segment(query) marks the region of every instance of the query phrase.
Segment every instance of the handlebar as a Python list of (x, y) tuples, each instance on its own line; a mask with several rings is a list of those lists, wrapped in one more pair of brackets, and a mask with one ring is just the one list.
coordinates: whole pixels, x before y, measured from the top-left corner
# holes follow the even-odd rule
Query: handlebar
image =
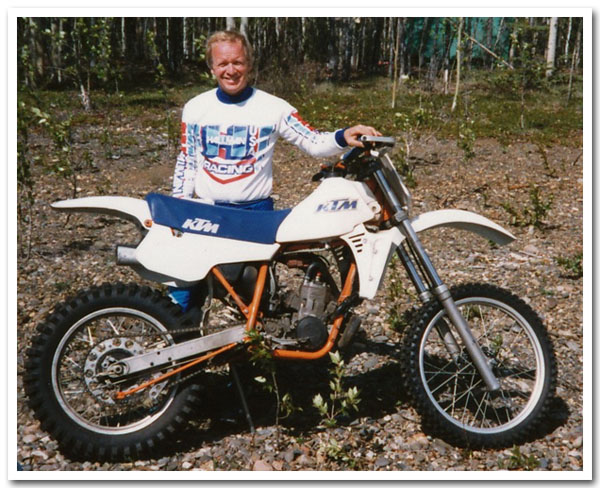
[(312, 181), (318, 181), (325, 177), (334, 176), (344, 176), (349, 172), (353, 173), (358, 172), (350, 166), (362, 156), (373, 151), (377, 151), (379, 157), (386, 151), (394, 147), (395, 141), (394, 137), (372, 136), (362, 135), (359, 140), (363, 143), (363, 147), (354, 147), (342, 155), (340, 159), (337, 163), (326, 163), (321, 166), (321, 171), (312, 176)]
[(393, 137), (375, 136), (362, 135), (359, 140), (363, 143), (363, 147), (355, 147), (353, 148), (342, 156), (342, 161), (349, 162), (359, 157), (363, 153), (373, 150), (380, 150), (384, 148), (390, 149), (394, 147), (395, 143), (395, 139)]

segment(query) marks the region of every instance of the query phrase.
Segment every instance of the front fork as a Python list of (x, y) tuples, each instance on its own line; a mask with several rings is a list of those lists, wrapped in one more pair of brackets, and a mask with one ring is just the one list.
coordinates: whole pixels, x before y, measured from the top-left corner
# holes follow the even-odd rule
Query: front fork
[[(407, 214), (389, 185), (382, 171), (378, 170), (373, 174), (394, 212), (393, 217), (404, 236), (409, 246), (421, 271), (428, 280), (430, 285), (428, 286), (422, 281), (414, 263), (404, 248), (398, 246), (398, 254), (419, 294), (421, 300), (427, 301), (433, 293), (445, 310), (450, 321), (454, 326), (460, 337), (476, 368), (489, 391), (496, 391), (501, 388), (498, 380), (493, 373), (484, 354), (475, 339), (467, 322), (458, 309), (447, 287), (442, 281), (434, 267), (411, 224)], [(460, 353), (460, 349), (446, 323), (442, 321), (437, 327), (440, 334), (453, 358), (456, 359)]]
[[(426, 301), (431, 298), (432, 293), (443, 306), (450, 321), (454, 326), (460, 337), (476, 368), (480, 374), (489, 391), (497, 391), (500, 387), (499, 382), (491, 370), (486, 358), (474, 337), (466, 320), (460, 312), (447, 287), (441, 280), (410, 223), (407, 218), (401, 222), (403, 232), (416, 260), (420, 265), (421, 270), (432, 285), (428, 288), (423, 282), (408, 252), (401, 246), (397, 248), (398, 255), (405, 267), (411, 280), (419, 293), (421, 300)], [(440, 321), (436, 326), (450, 354), (456, 360), (461, 350), (445, 321)]]

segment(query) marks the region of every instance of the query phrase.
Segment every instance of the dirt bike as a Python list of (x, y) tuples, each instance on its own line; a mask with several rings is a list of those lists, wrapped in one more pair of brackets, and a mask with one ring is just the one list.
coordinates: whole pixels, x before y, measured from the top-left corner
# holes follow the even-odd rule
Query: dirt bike
[(510, 232), (481, 215), (461, 210), (438, 210), (410, 217), (411, 196), (389, 157), (394, 138), (362, 136), (364, 147), (351, 149), (337, 162), (323, 166), (313, 179), (321, 184), (293, 209), (266, 211), (241, 210), (150, 193), (145, 200), (115, 196), (90, 197), (56, 202), (51, 207), (61, 211), (103, 213), (131, 220), (141, 229), (142, 238), (137, 245), (117, 245), (117, 264), (131, 266), (142, 278), (173, 287), (192, 288), (192, 308), (185, 313), (162, 292), (134, 284), (108, 284), (88, 289), (58, 305), (39, 327), (27, 354), (24, 384), (33, 412), (66, 453), (89, 459), (139, 458), (150, 454), (189, 421), (200, 397), (200, 373), (244, 359), (258, 336), (274, 359), (308, 361), (324, 357), (335, 348), (348, 346), (361, 323), (354, 309), (364, 300), (372, 299), (383, 283), (385, 270), (392, 263), (401, 262), (422, 303), (401, 342), (403, 378), (418, 413), (440, 436), (456, 444), (479, 448), (509, 446), (523, 442), (542, 421), (555, 387), (555, 362), (552, 347), (540, 318), (530, 306), (510, 292), (489, 284), (467, 284), (449, 288), (441, 279), (417, 234), (441, 226), (470, 231), (501, 246), (514, 240)]

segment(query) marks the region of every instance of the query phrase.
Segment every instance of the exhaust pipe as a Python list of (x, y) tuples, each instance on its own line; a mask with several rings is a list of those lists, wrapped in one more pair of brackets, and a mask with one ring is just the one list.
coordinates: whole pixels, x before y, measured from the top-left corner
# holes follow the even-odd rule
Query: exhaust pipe
[(136, 257), (136, 247), (129, 246), (125, 245), (118, 245), (116, 248), (116, 265), (123, 265), (132, 266), (140, 264)]

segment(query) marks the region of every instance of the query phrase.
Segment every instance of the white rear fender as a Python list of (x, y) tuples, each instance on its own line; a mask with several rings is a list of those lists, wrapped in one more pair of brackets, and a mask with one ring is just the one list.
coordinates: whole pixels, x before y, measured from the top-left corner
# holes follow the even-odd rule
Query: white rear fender
[(411, 219), (412, 226), (416, 232), (420, 232), (438, 227), (448, 227), (470, 231), (494, 242), (499, 245), (505, 245), (516, 239), (512, 234), (499, 225), (483, 216), (472, 212), (462, 210), (450, 209), (445, 209), (425, 213)]
[(145, 200), (119, 196), (100, 196), (96, 197), (88, 197), (59, 201), (51, 204), (52, 209), (69, 212), (84, 212), (91, 213), (106, 214), (122, 218), (133, 222), (146, 229), (151, 219), (150, 210)]

